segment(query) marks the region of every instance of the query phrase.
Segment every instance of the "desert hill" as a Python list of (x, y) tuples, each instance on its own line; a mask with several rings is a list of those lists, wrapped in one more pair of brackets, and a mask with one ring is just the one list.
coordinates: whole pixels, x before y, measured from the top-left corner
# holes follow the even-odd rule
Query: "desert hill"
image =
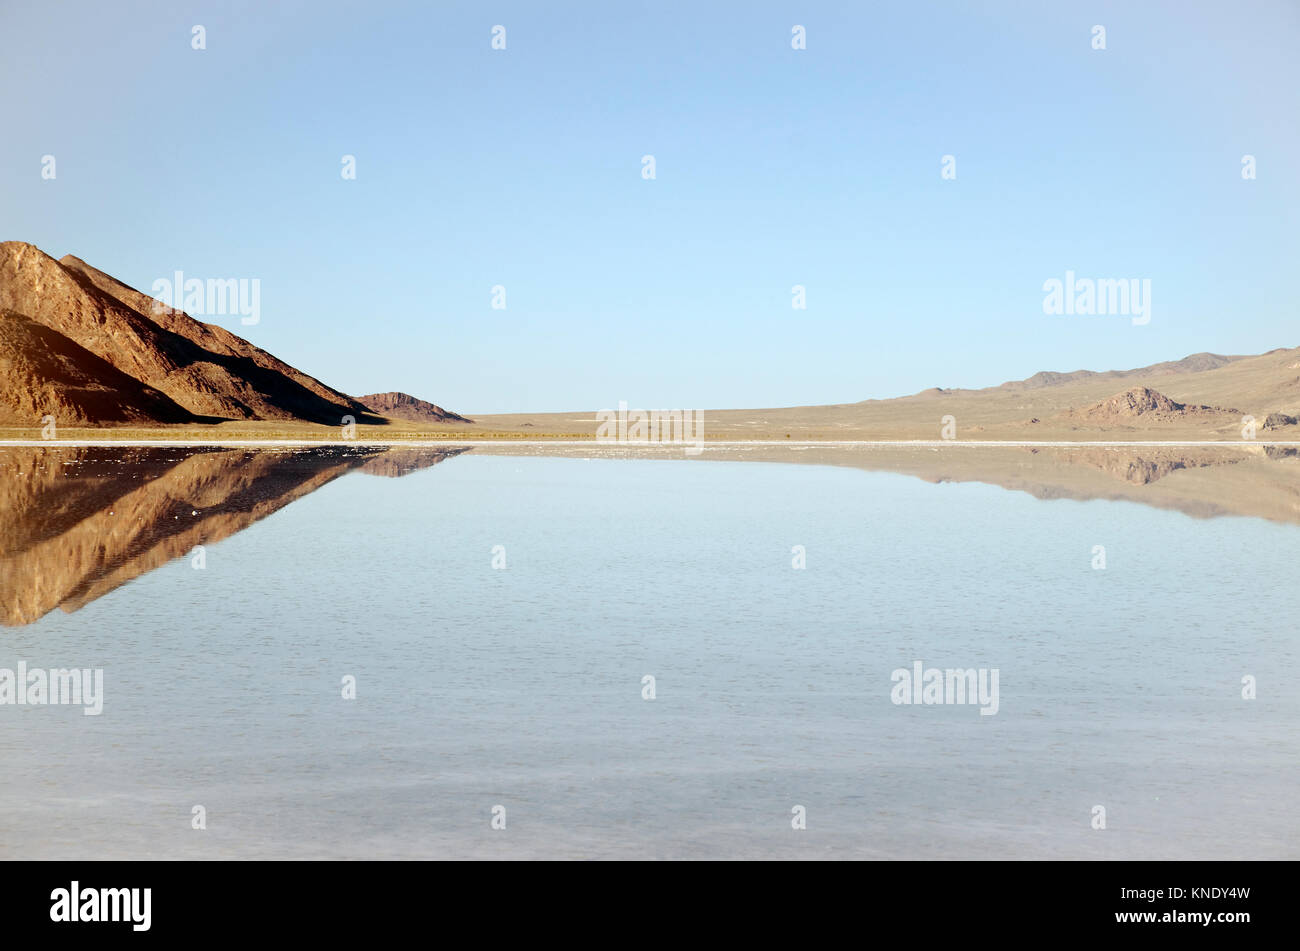
[(1139, 385), (1081, 410), (1069, 410), (1064, 416), (1101, 425), (1125, 425), (1143, 416), (1150, 420), (1181, 422), (1189, 416), (1204, 417), (1214, 415), (1231, 417), (1222, 421), (1230, 425), (1243, 415), (1237, 410), (1210, 406), (1179, 403), (1148, 387)]
[[(1287, 422), (1300, 416), (1300, 349), (1278, 349), (1254, 356), (1225, 356), (1203, 353), (1132, 370), (1035, 374), (1027, 379), (980, 389), (934, 388), (909, 396), (839, 404), (752, 409), (703, 409), (706, 440), (939, 440), (944, 416), (953, 416), (958, 440), (1100, 440), (1120, 435), (1123, 439), (1240, 440), (1244, 416), (1253, 416), (1268, 439), (1300, 440), (1300, 424)], [(599, 423), (594, 411), (586, 412), (476, 416), (474, 428), (537, 437), (560, 435), (593, 435)]]
[[(306, 418), (305, 413), (323, 412), (329, 424), (336, 424), (343, 411), (354, 414), (361, 410), (351, 398), (287, 364), (222, 327), (201, 322), (176, 309), (163, 306), (152, 298), (125, 285), (74, 256), (66, 255), (58, 263), (65, 268), (84, 277), (98, 289), (137, 312), (148, 316), (153, 323), (200, 349), (204, 358), (227, 369), (232, 376), (242, 376), (255, 386), (265, 385), (268, 392), (248, 394), (243, 388), (238, 395), (245, 411), (255, 414), (244, 418), (284, 418), (283, 412), (294, 418)], [(222, 408), (240, 411), (239, 405), (222, 404)], [(180, 344), (184, 352), (194, 352)]]
[(0, 310), (0, 380), (4, 380), (4, 401), (0, 409), (36, 425), (49, 414), (58, 422), (73, 423), (100, 421), (117, 423), (192, 422), (195, 416), (162, 393), (138, 381), (58, 332), (11, 310)]
[(426, 423), (472, 423), (472, 420), (436, 405), (401, 392), (388, 392), (357, 397), (357, 401), (377, 414), (392, 419)]
[(169, 308), (70, 255), (58, 262), (31, 244), (0, 242), (0, 310), (5, 311), (5, 359), (0, 376), (0, 421), (31, 426), (48, 413), (62, 423), (195, 423), (234, 420), (304, 421), (337, 426), (346, 415), (361, 423), (384, 423), (361, 403), (294, 368), (224, 328), (195, 320), (180, 310)]
[(1214, 369), (1245, 358), (1244, 356), (1228, 356), (1203, 352), (1174, 361), (1167, 361), (1135, 369), (1103, 371), (1080, 370), (1069, 372), (1042, 371), (1021, 381), (1009, 381), (1000, 385), (1001, 389), (1024, 390), (1101, 380), (1122, 380), (1134, 378), (1153, 379), (1164, 376), (1197, 372)]

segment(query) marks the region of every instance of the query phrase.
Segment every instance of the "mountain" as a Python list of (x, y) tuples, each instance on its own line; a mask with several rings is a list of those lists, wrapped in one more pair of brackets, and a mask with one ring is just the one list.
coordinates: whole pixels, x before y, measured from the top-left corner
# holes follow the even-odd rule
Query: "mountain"
[(364, 406), (221, 327), (203, 323), (159, 303), (70, 255), (58, 262), (31, 244), (0, 242), (0, 311), (6, 312), (6, 339), (17, 347), (7, 359), (0, 380), (0, 419), (32, 426), (48, 412), (59, 422), (214, 422), (224, 420), (296, 420), (338, 425), (344, 416), (375, 423)]
[(358, 397), (358, 401), (376, 414), (393, 419), (426, 423), (472, 423), (472, 420), (444, 409), (436, 405), (401, 392), (389, 392)]
[(1244, 356), (1228, 356), (1203, 352), (1174, 361), (1168, 361), (1130, 370), (1093, 371), (1081, 370), (1066, 373), (1050, 371), (1042, 371), (1024, 380), (1005, 382), (998, 388), (1012, 390), (1023, 390), (1057, 386), (1097, 380), (1118, 380), (1138, 377), (1147, 378), (1198, 372), (1214, 369), (1245, 358)]

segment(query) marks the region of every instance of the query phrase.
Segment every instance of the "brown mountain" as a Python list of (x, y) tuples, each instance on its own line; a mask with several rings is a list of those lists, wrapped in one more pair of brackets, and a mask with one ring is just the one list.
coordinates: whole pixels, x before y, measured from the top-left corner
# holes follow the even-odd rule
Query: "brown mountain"
[(0, 414), (32, 424), (51, 414), (58, 423), (80, 424), (95, 421), (121, 423), (190, 422), (194, 416), (161, 392), (148, 387), (56, 331), (13, 311), (0, 310), (0, 380), (5, 384), (0, 392)]
[(393, 419), (424, 423), (472, 423), (472, 420), (442, 408), (436, 405), (401, 392), (389, 392), (358, 397), (358, 401), (376, 414)]
[[(227, 419), (300, 420), (337, 425), (346, 414), (368, 423), (366, 407), (221, 327), (202, 323), (121, 283), (70, 255), (58, 262), (29, 243), (4, 242), (0, 244), (0, 309), (27, 319), (28, 325), (7, 317), (6, 337), (17, 347), (0, 377), (0, 419), (30, 425), (48, 412), (60, 422), (211, 422)], [(60, 398), (57, 393), (66, 388), (74, 394)]]

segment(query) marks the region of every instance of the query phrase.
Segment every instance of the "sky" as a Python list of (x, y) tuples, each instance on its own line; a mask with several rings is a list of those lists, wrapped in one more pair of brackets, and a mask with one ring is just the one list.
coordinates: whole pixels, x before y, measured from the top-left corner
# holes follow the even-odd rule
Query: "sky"
[[(238, 315), (204, 316), (351, 395), (398, 389), (466, 414), (584, 410), (615, 406), (710, 409), (855, 402), (941, 386), (982, 387), (1048, 370), (1125, 369), (1199, 352), (1250, 353), (1300, 345), (1295, 278), (1300, 253), (1300, 6), (1294, 2), (975, 2), (885, 4), (797, 2), (441, 3), (86, 2), (0, 4), (0, 83), (8, 93), (0, 137), (0, 240), (28, 240), (56, 258), (70, 252), (144, 292), (179, 269), (188, 277), (260, 281), (260, 322), (244, 327)], [(1044, 314), (1045, 283), (1070, 271), (1080, 278), (1150, 280), (1150, 323), (1119, 315)], [(803, 26), (807, 48), (792, 49), (793, 27)], [(505, 27), (505, 49), (492, 49), (494, 26)], [(1255, 179), (1243, 178), (1243, 155), (1254, 156)], [(342, 176), (345, 155), (355, 156), (355, 179)], [(1094, 26), (1105, 27), (1105, 49), (1095, 49)]]

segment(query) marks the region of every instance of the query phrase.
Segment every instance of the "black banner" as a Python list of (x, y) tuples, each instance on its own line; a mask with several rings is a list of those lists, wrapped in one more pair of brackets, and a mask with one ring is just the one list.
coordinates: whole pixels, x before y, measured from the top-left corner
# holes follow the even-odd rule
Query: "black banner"
[(702, 914), (709, 923), (747, 931), (822, 929), (840, 923), (864, 935), (909, 930), (919, 941), (1079, 935), (1222, 942), (1265, 934), (1286, 925), (1291, 916), (1283, 908), (1292, 869), (1280, 863), (744, 863), (616, 864), (574, 863), (538, 869), (523, 863), (360, 862), (356, 863), (221, 862), (211, 863), (42, 862), (1, 865), (5, 937), (161, 939), (223, 937), (393, 937), (456, 921), (472, 928), (475, 923), (538, 928), (537, 936), (559, 927), (584, 932), (603, 922), (637, 931)]

